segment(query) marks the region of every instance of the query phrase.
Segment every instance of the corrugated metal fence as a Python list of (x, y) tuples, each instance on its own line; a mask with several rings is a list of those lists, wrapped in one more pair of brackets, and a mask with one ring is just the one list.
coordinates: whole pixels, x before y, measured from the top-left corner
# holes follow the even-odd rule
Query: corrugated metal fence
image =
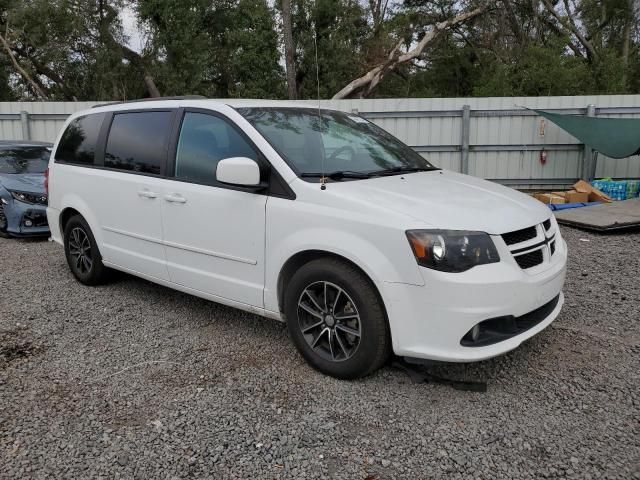
[[(558, 188), (573, 183), (576, 179), (589, 177), (640, 178), (640, 155), (618, 160), (599, 155), (595, 162), (585, 146), (553, 124), (520, 106), (536, 108), (562, 113), (624, 118), (640, 118), (640, 95), (613, 95), (607, 96), (457, 98), (407, 99), (322, 100), (323, 107), (358, 113), (376, 123), (402, 140), (440, 167), (471, 174), (521, 188)], [(25, 139), (53, 141), (67, 116), (76, 111), (88, 108), (98, 102), (0, 102), (0, 140)], [(540, 153), (545, 150), (547, 163), (540, 162)], [(305, 101), (310, 105), (317, 105), (317, 101)]]

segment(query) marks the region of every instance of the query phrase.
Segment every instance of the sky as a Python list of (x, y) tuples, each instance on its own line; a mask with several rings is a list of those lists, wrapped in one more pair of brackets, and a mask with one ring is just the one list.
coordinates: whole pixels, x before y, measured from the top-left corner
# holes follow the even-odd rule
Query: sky
[(129, 39), (128, 46), (137, 52), (141, 52), (144, 41), (143, 36), (138, 27), (135, 13), (131, 7), (127, 6), (121, 10), (120, 15), (124, 30), (124, 32)]

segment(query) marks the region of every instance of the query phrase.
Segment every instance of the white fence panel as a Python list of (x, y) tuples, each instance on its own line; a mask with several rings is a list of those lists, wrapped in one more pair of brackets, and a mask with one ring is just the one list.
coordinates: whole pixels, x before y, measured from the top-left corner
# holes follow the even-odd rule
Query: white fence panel
[[(521, 188), (561, 188), (590, 172), (597, 177), (640, 178), (640, 155), (618, 160), (599, 155), (594, 172), (585, 161), (585, 146), (558, 127), (521, 107), (537, 108), (572, 114), (587, 114), (587, 105), (595, 105), (595, 114), (600, 117), (640, 118), (640, 95), (601, 95), (597, 96), (457, 98), (321, 100), (321, 106), (361, 114), (399, 138), (438, 166), (455, 171), (465, 171), (464, 157), (468, 158), (467, 173)], [(18, 140), (26, 138), (44, 141), (54, 141), (67, 116), (79, 110), (87, 109), (99, 102), (0, 102), (0, 140)], [(468, 130), (468, 152), (464, 146), (463, 131), (466, 124), (462, 113), (465, 105), (469, 107)], [(317, 106), (317, 100), (301, 101), (310, 106)], [(540, 159), (542, 149), (547, 154), (544, 166)]]

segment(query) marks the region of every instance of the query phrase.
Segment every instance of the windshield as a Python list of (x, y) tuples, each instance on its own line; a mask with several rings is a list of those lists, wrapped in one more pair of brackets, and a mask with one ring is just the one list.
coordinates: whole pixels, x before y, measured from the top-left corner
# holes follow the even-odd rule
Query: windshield
[(0, 149), (0, 174), (24, 174), (31, 173), (40, 174), (44, 173), (47, 167), (50, 154), (50, 149), (46, 147), (14, 147), (6, 149)]
[(390, 174), (408, 171), (428, 170), (435, 169), (427, 160), (391, 135), (372, 123), (358, 116), (339, 112), (324, 110), (319, 113), (317, 109), (288, 108), (242, 108), (237, 109), (270, 143), (299, 175), (305, 177), (319, 177), (323, 174), (348, 173), (338, 178), (366, 178), (372, 174), (385, 172)]

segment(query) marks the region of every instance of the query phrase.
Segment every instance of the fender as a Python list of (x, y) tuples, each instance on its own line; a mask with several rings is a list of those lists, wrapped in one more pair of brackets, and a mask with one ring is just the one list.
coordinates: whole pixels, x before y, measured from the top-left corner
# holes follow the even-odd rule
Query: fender
[[(100, 226), (91, 210), (85, 201), (75, 193), (65, 193), (62, 197), (60, 203), (62, 207), (60, 210), (60, 217), (66, 208), (72, 208), (80, 213), (88, 224), (91, 230), (99, 249), (102, 250), (103, 238)], [(62, 237), (65, 233), (61, 231)]]
[(392, 247), (397, 253), (397, 262), (393, 262), (388, 252), (383, 253), (377, 246), (363, 237), (343, 230), (339, 230), (326, 227), (312, 227), (297, 231), (286, 237), (278, 240), (276, 244), (270, 246), (267, 238), (267, 250), (272, 253), (266, 258), (265, 281), (265, 309), (279, 312), (277, 293), (278, 279), (283, 267), (289, 259), (298, 254), (307, 251), (323, 251), (343, 257), (360, 267), (382, 293), (384, 282), (405, 283), (422, 286), (424, 282), (410, 249), (402, 241), (398, 248)]

